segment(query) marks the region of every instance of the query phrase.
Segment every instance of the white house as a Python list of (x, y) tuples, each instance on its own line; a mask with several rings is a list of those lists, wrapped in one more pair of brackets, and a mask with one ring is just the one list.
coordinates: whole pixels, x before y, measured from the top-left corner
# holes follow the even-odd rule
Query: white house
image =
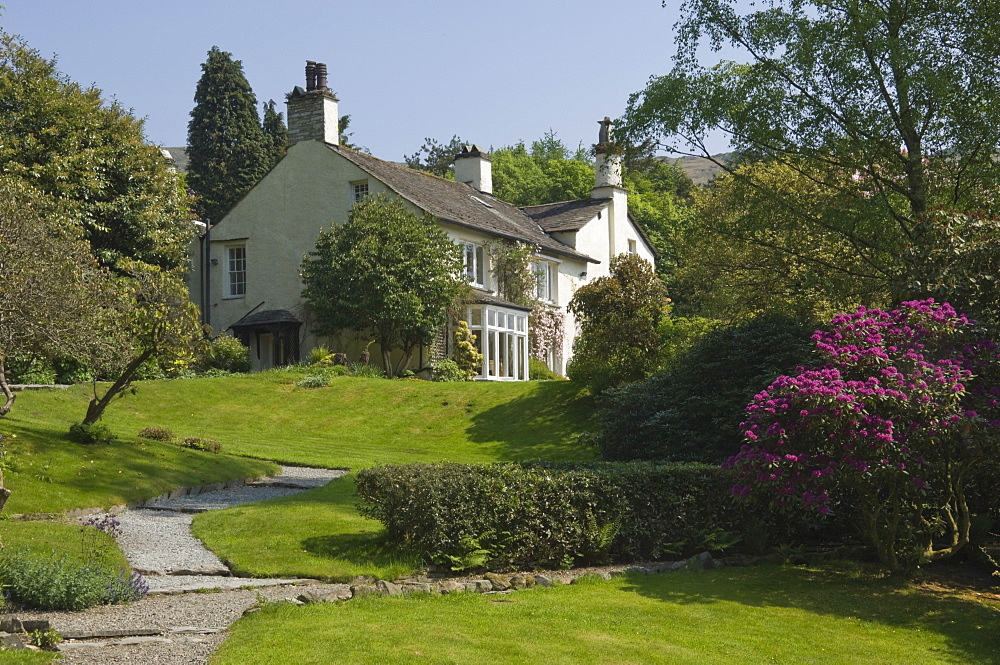
[[(575, 322), (565, 308), (578, 286), (607, 273), (610, 257), (629, 251), (653, 263), (654, 254), (646, 237), (628, 213), (627, 192), (622, 188), (620, 159), (598, 151), (594, 188), (589, 199), (518, 208), (492, 196), (492, 177), (490, 156), (477, 146), (466, 146), (456, 158), (454, 182), (338, 145), (338, 100), (326, 86), (325, 65), (308, 63), (306, 88), (296, 87), (287, 98), (289, 148), (285, 157), (218, 223), (208, 230), (194, 249), (189, 283), (194, 301), (201, 306), (206, 322), (218, 332), (229, 330), (249, 346), (256, 369), (297, 361), (313, 347), (325, 342), (312, 332), (309, 313), (302, 299), (299, 267), (304, 256), (313, 249), (319, 232), (334, 223), (344, 223), (353, 204), (369, 195), (399, 196), (415, 212), (435, 215), (446, 234), (465, 247), (466, 271), (476, 297), (466, 316), (485, 359), (480, 379), (525, 380), (528, 376), (528, 309), (497, 298), (484, 244), (495, 237), (529, 243), (534, 249), (540, 299), (565, 314), (563, 343), (547, 353), (546, 362), (561, 374), (571, 356)], [(424, 369), (450, 346), (449, 336), (443, 334), (434, 349), (421, 349), (413, 369)], [(326, 346), (356, 358), (365, 339), (340, 339)], [(600, 135), (606, 138), (607, 119)]]

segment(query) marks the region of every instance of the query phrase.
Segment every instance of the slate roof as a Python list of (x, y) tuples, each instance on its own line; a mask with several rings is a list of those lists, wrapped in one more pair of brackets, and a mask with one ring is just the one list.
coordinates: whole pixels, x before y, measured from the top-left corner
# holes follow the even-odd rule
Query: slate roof
[(328, 148), (350, 161), (382, 182), (402, 197), (446, 223), (476, 230), (492, 235), (534, 244), (550, 252), (595, 263), (598, 261), (549, 236), (535, 221), (520, 209), (490, 195), (479, 192), (466, 185), (415, 170), (340, 146), (326, 144)]
[(579, 230), (588, 222), (596, 216), (598, 212), (607, 207), (608, 199), (583, 199), (523, 207), (522, 211), (538, 223), (544, 231), (550, 232)]
[(512, 303), (504, 300), (494, 295), (490, 292), (484, 291), (480, 289), (473, 289), (473, 303), (479, 304), (493, 305), (513, 309), (521, 310), (529, 312), (533, 309), (531, 306), (525, 306)]
[(253, 327), (287, 323), (301, 324), (301, 321), (293, 314), (287, 310), (263, 310), (265, 311), (256, 312), (232, 324), (230, 328)]

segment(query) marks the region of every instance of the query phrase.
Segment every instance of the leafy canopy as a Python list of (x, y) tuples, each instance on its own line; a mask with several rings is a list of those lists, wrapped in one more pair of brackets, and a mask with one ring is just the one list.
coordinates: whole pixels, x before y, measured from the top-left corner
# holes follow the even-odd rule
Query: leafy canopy
[[(429, 215), (420, 216), (413, 212), (399, 198), (371, 197), (356, 203), (344, 225), (334, 225), (320, 234), (314, 251), (302, 262), (303, 296), (314, 316), (319, 334), (335, 334), (345, 330), (370, 331), (381, 348), (385, 370), (391, 376), (406, 367), (414, 349), (421, 344), (428, 345), (445, 322), (449, 307), (469, 288), (461, 277), (463, 266), (462, 251), (437, 224), (436, 219)], [(390, 358), (393, 350), (402, 350), (402, 356), (394, 369)]]
[(200, 215), (216, 224), (264, 174), (273, 164), (277, 129), (272, 114), (267, 137), (261, 126), (257, 111), (257, 100), (244, 74), (241, 61), (234, 61), (231, 54), (213, 46), (201, 67), (203, 72), (197, 84), (188, 129), (188, 183), (198, 196), (197, 207)]
[(58, 198), (78, 221), (95, 257), (105, 266), (114, 266), (122, 259), (133, 259), (169, 270), (187, 264), (187, 246), (194, 230), (189, 222), (188, 201), (159, 149), (144, 142), (142, 122), (116, 103), (104, 103), (99, 88), (82, 88), (57, 71), (55, 60), (46, 60), (19, 38), (0, 31), (0, 170), (9, 177), (20, 178), (44, 195)]
[(660, 350), (660, 339), (657, 328), (667, 303), (666, 290), (650, 264), (636, 255), (620, 254), (611, 259), (610, 276), (600, 277), (578, 288), (567, 308), (576, 318), (580, 333), (574, 344), (573, 358), (568, 371), (570, 379), (584, 382), (595, 392), (643, 379), (656, 369)]
[[(778, 207), (798, 216), (805, 229), (836, 237), (851, 249), (851, 260), (860, 260), (898, 296), (915, 271), (902, 247), (927, 244), (928, 212), (935, 207), (995, 213), (990, 194), (1000, 182), (1000, 164), (993, 158), (1000, 139), (1000, 76), (993, 64), (1000, 55), (1000, 15), (990, 3), (955, 0), (886, 0), (882, 2), (778, 0), (743, 14), (729, 0), (691, 0), (683, 4), (674, 69), (631, 97), (620, 133), (630, 143), (656, 146), (683, 153), (708, 155), (706, 139), (713, 132), (722, 131), (746, 160), (777, 162), (812, 182), (823, 202), (834, 204), (836, 214), (815, 214), (812, 206), (803, 207), (754, 170), (735, 173)], [(698, 61), (698, 50), (705, 42), (714, 49), (732, 45), (748, 58), (748, 64), (724, 62), (706, 69)]]

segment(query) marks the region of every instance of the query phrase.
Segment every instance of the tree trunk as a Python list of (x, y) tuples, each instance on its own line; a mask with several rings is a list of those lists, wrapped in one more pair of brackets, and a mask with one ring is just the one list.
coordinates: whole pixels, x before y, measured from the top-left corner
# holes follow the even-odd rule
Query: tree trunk
[(413, 351), (412, 346), (404, 351), (403, 357), (401, 359), (399, 363), (396, 367), (394, 372), (395, 376), (400, 376), (404, 372), (410, 361), (412, 359)]
[(381, 352), (383, 361), (383, 365), (387, 378), (394, 378), (393, 367), (391, 360), (391, 351), (386, 349), (385, 347), (382, 347)]
[[(16, 397), (10, 388), (7, 382), (5, 370), (5, 359), (0, 355), (0, 387), (6, 399), (5, 404), (0, 409), (0, 417), (6, 416), (10, 411), (15, 401)], [(0, 509), (2, 509), (2, 503), (0, 503)], [(0, 482), (0, 487), (2, 487), (2, 482)]]
[(92, 425), (100, 419), (104, 411), (114, 397), (123, 391), (130, 385), (132, 378), (141, 365), (154, 355), (154, 350), (150, 349), (141, 354), (131, 362), (117, 379), (100, 399), (95, 395), (89, 402), (86, 416), (82, 423), (84, 425)]

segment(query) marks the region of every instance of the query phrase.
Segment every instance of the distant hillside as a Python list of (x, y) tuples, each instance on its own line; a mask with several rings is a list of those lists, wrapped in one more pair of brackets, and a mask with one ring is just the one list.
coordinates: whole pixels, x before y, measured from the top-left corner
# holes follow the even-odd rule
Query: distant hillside
[[(688, 156), (676, 158), (665, 158), (664, 161), (680, 166), (696, 185), (706, 185), (721, 173), (722, 169), (717, 165), (705, 157)], [(717, 160), (727, 163), (732, 160), (734, 153), (722, 153), (712, 156)]]

